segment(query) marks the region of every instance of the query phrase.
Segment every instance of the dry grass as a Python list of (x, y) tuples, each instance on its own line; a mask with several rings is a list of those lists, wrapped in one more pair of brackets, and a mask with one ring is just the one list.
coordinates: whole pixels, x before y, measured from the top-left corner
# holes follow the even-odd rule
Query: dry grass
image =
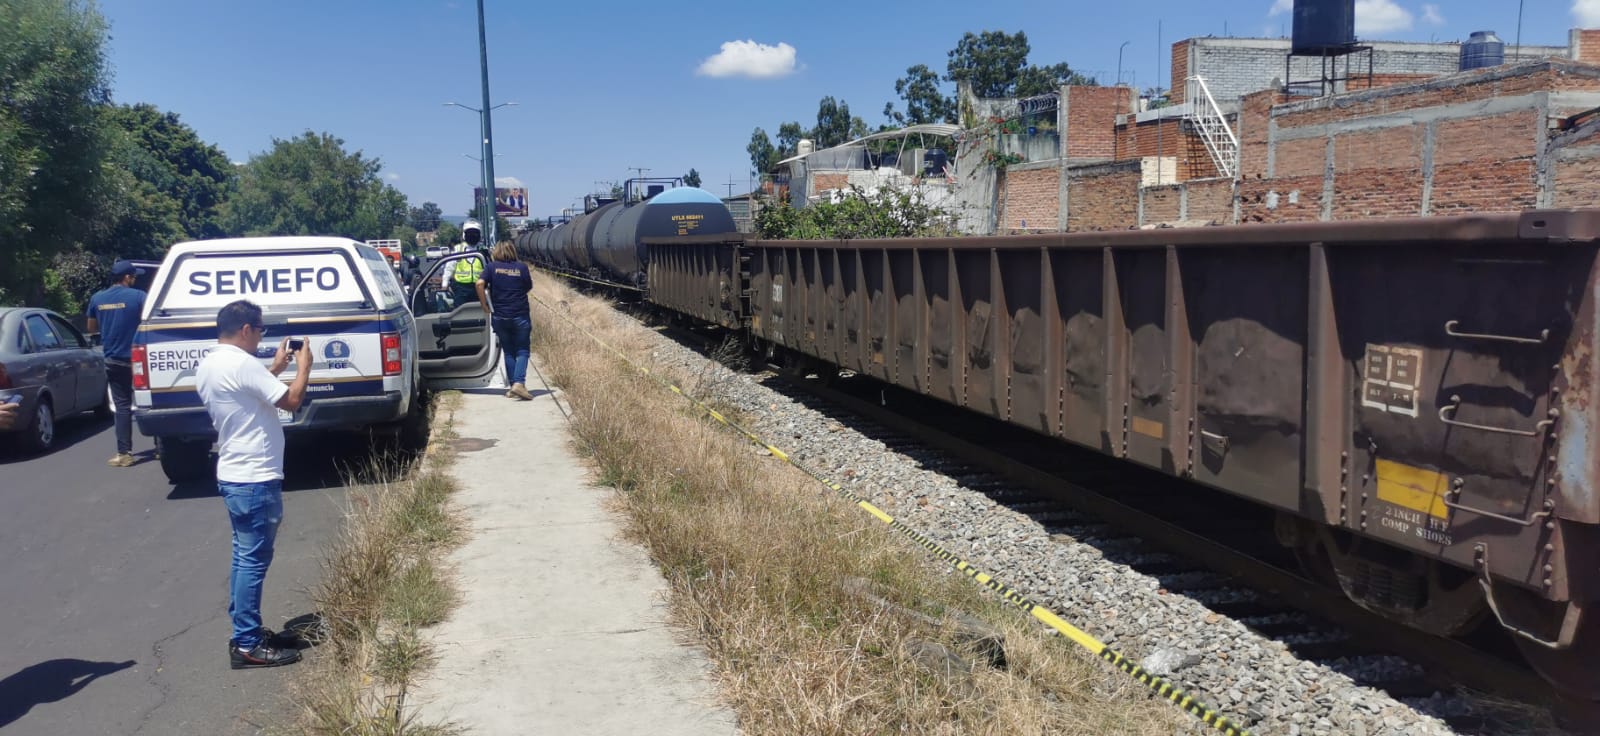
[(341, 533), (324, 557), (322, 582), (311, 592), (323, 624), (318, 656), (310, 658), (292, 693), (294, 722), (282, 730), (307, 736), (439, 736), (461, 732), (451, 725), (420, 723), (405, 702), (408, 686), (435, 660), (434, 651), (417, 629), (442, 621), (459, 598), (447, 575), (434, 562), (439, 553), (460, 541), (463, 528), (446, 503), (455, 486), (447, 470), (454, 457), (446, 442), (455, 436), (449, 420), (459, 402), (459, 394), (444, 394), (434, 404), (436, 419), (431, 448), (421, 464), (399, 479), (375, 466), (350, 475), (374, 480), (351, 488)]
[[(628, 534), (646, 547), (669, 581), (674, 622), (698, 637), (716, 664), (722, 695), (735, 707), (742, 731), (752, 734), (982, 733), (1165, 734), (1193, 728), (1179, 712), (999, 602), (964, 576), (935, 565), (916, 547), (806, 477), (711, 422), (537, 305), (535, 349), (553, 382), (563, 387), (571, 405), (577, 443), (606, 483), (616, 487)], [(615, 319), (607, 306), (540, 277), (535, 295), (652, 371), (663, 370), (651, 360), (649, 331)], [(948, 613), (970, 612), (1004, 637), (1004, 665), (995, 667)], [(682, 386), (716, 387), (704, 374), (667, 376)], [(869, 581), (874, 595), (864, 595), (850, 581)]]

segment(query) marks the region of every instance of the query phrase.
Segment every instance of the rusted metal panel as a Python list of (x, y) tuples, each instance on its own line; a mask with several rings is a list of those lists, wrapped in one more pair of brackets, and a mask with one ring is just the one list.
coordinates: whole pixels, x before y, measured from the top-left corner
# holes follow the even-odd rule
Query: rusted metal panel
[[(1600, 461), (1596, 457), (1600, 442), (1600, 388), (1596, 380), (1600, 373), (1600, 266), (1591, 259), (1587, 264), (1587, 276), (1581, 296), (1577, 299), (1572, 331), (1562, 352), (1556, 384), (1559, 394), (1558, 406), (1560, 413), (1558, 433), (1555, 449), (1556, 465), (1552, 478), (1555, 482), (1556, 513), (1560, 518), (1588, 524), (1600, 524)], [(1577, 263), (1573, 268), (1582, 268), (1585, 264)]]
[(959, 319), (953, 304), (954, 279), (948, 249), (919, 251), (918, 261), (922, 274), (923, 304), (927, 317), (921, 344), (926, 346), (928, 360), (927, 373), (927, 387), (923, 392), (954, 403), (960, 402), (956, 391), (960, 356), (956, 346)]
[[(1097, 252), (1050, 250), (1051, 282), (1062, 337), (1055, 342), (1055, 357), (1062, 367), (1059, 435), (1077, 443), (1109, 452), (1114, 451), (1108, 433), (1108, 402), (1106, 387), (1111, 370), (1107, 345), (1106, 307), (1109, 302), (1105, 295), (1104, 254)], [(1120, 409), (1115, 420), (1120, 445)]]
[(797, 248), (798, 266), (795, 270), (795, 298), (793, 302), (800, 311), (800, 331), (795, 337), (794, 347), (810, 355), (820, 356), (819, 337), (823, 296), (820, 281), (819, 261), (823, 258), (824, 251), (819, 248)]
[(1301, 516), (1328, 524), (1348, 527), (1348, 497), (1353, 447), (1351, 441), (1356, 375), (1355, 364), (1344, 357), (1328, 264), (1329, 249), (1321, 243), (1312, 243), (1307, 251), (1306, 411), (1302, 430), (1305, 487), (1297, 511)]
[(1289, 511), (1300, 511), (1303, 439), (1306, 397), (1322, 393), (1307, 383), (1304, 371), (1307, 328), (1306, 251), (1243, 249), (1183, 250), (1176, 255), (1183, 262), (1182, 286), (1188, 302), (1187, 318), (1197, 344), (1195, 359), (1195, 421), (1194, 472), (1197, 480), (1221, 487), (1234, 488), (1264, 503)]
[(837, 268), (840, 276), (839, 281), (842, 292), (841, 307), (841, 318), (838, 330), (838, 341), (842, 364), (859, 373), (867, 373), (867, 358), (863, 343), (863, 336), (867, 329), (867, 314), (870, 307), (869, 294), (865, 287), (859, 265), (863, 253), (855, 250), (836, 252)]
[[(910, 370), (900, 375), (900, 384), (926, 394), (931, 394), (929, 371), (931, 364), (931, 350), (928, 337), (929, 314), (927, 280), (923, 265), (927, 257), (923, 251), (913, 251), (911, 255), (912, 273), (912, 292), (909, 309), (899, 314), (899, 319), (905, 320), (897, 326), (911, 348)], [(936, 256), (942, 258), (943, 254), (939, 252)]]
[(818, 356), (836, 365), (843, 365), (844, 358), (840, 345), (840, 324), (842, 316), (843, 288), (838, 256), (839, 249), (832, 248), (819, 251), (817, 264), (819, 280), (815, 302), (818, 306), (816, 347)]
[(889, 382), (894, 380), (892, 369), (892, 343), (895, 332), (892, 316), (895, 301), (887, 254), (882, 251), (857, 251), (860, 287), (867, 299), (866, 320), (859, 337), (864, 374)]
[(1474, 564), (1473, 544), (1489, 544), (1494, 575), (1540, 587), (1545, 576), (1536, 554), (1551, 535), (1542, 520), (1549, 516), (1555, 424), (1549, 413), (1558, 408), (1557, 379), (1562, 350), (1572, 331), (1573, 307), (1581, 296), (1593, 256), (1568, 249), (1534, 249), (1493, 242), (1442, 249), (1423, 243), (1382, 250), (1343, 250), (1329, 259), (1346, 356), (1360, 365), (1355, 426), (1361, 497), (1354, 525), (1369, 536), (1433, 554), (1469, 568)]
[(1122, 250), (1114, 254), (1124, 325), (1122, 339), (1127, 341), (1127, 379), (1119, 388), (1127, 416), (1125, 438), (1128, 457), (1136, 462), (1171, 471), (1170, 460), (1165, 453), (1167, 438), (1174, 429), (1168, 399), (1171, 386), (1171, 363), (1166, 304), (1166, 264), (1164, 251), (1155, 249)]
[[(1065, 363), (1065, 330), (1058, 293), (1054, 262), (1050, 249), (1039, 248), (1040, 283), (1039, 290), (1044, 352), (1042, 365), (1044, 382), (1043, 401), (1037, 412), (1044, 417), (1043, 431), (1059, 437), (1063, 432), (1066, 374)], [(1031, 413), (1026, 407), (1020, 413), (1025, 417)]]
[(951, 255), (961, 315), (959, 344), (957, 392), (961, 404), (992, 416), (998, 416), (994, 406), (995, 330), (998, 317), (991, 291), (992, 278), (991, 253), (986, 251), (953, 251)]
[(1127, 331), (1122, 285), (1118, 276), (1117, 254), (1112, 248), (1103, 248), (1102, 255), (1103, 340), (1102, 344), (1104, 366), (1106, 370), (1103, 385), (1102, 433), (1104, 450), (1118, 457), (1127, 457), (1129, 449), (1129, 407), (1128, 400), (1130, 340)]
[(1166, 399), (1169, 426), (1162, 464), (1167, 471), (1182, 476), (1192, 476), (1195, 441), (1198, 435), (1195, 417), (1195, 393), (1196, 347), (1191, 333), (1190, 310), (1185, 282), (1184, 259), (1180, 257), (1176, 248), (1170, 246), (1164, 251), (1166, 283), (1166, 321), (1168, 337), (1168, 392)]
[(1008, 393), (1006, 419), (1044, 433), (1053, 433), (1059, 403), (1056, 386), (1050, 379), (1049, 352), (1049, 323), (1043, 303), (1046, 282), (1041, 276), (1041, 267), (1048, 267), (1048, 258), (1042, 258), (1042, 252), (1004, 252), (994, 251), (994, 272), (998, 275), (997, 302), (1003, 304), (1008, 327), (997, 335), (1005, 339), (1005, 349), (996, 352), (1006, 362), (995, 373), (1004, 382), (999, 390)]

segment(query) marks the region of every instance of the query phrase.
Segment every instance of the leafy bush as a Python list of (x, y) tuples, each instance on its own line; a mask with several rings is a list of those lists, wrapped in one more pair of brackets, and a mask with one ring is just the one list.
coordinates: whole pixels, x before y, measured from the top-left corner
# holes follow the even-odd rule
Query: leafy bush
[(764, 239), (854, 239), (920, 237), (947, 237), (955, 234), (956, 216), (928, 202), (920, 192), (883, 189), (869, 193), (853, 185), (840, 200), (814, 203), (802, 208), (794, 208), (786, 201), (762, 208), (755, 218), (755, 230)]

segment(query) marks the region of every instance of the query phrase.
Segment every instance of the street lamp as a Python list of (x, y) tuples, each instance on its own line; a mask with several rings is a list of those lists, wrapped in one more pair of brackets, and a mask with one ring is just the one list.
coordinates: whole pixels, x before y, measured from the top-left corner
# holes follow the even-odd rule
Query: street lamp
[[(493, 243), (495, 235), (494, 186), (492, 160), (486, 163), (486, 159), (467, 156), (480, 163), (480, 175), (483, 181), (481, 185), (485, 192), (485, 198), (481, 213), (490, 238), (488, 242)], [(488, 131), (489, 127), (489, 116), (485, 114), (485, 110), (460, 103), (452, 101), (443, 103), (443, 106), (456, 107), (476, 113), (480, 116), (481, 150), (485, 152), (492, 151), (492, 145)], [(489, 112), (502, 107), (517, 106), (518, 102), (506, 102), (487, 108)]]

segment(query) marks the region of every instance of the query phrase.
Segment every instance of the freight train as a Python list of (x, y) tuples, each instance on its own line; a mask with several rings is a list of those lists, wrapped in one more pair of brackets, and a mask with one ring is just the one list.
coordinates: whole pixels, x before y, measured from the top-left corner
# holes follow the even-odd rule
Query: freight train
[[(762, 241), (740, 236), (707, 196), (690, 191), (621, 207), (660, 207), (631, 216), (601, 208), (519, 246), (538, 265), (624, 285), (658, 308), (740, 332), (756, 351), (843, 368), (1069, 442), (1249, 499), (1276, 511), (1275, 532), (1307, 571), (1367, 608), (1434, 636), (1462, 635), (1489, 619), (1510, 632), (1528, 661), (1558, 689), (1588, 700), (1600, 700), (1600, 313), (1600, 209), (1381, 220), (991, 237), (841, 241)], [(662, 229), (604, 230), (603, 222), (679, 222), (678, 215), (704, 215), (702, 227), (648, 238)]]

